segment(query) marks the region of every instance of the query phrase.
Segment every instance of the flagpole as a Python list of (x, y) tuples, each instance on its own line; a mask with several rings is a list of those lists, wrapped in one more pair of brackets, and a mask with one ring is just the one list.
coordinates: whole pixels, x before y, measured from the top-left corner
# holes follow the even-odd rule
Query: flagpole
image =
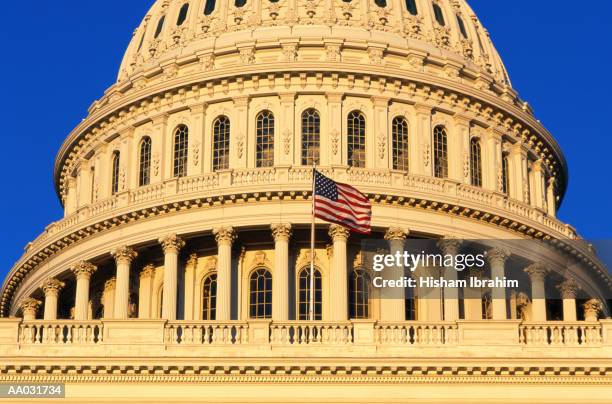
[(314, 321), (315, 318), (314, 313), (314, 284), (315, 286), (314, 277), (314, 261), (315, 239), (315, 183), (316, 163), (313, 162), (312, 179), (312, 201), (311, 224), (311, 234), (310, 257), (310, 269), (309, 302), (309, 317), (310, 321)]

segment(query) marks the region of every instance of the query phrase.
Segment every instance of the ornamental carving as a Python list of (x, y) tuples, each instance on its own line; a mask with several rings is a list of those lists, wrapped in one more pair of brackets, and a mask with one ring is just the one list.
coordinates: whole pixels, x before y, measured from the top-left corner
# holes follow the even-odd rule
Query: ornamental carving
[(429, 167), (430, 163), (431, 152), (431, 148), (430, 144), (424, 144), (423, 147), (423, 162), (425, 167)]
[(197, 265), (198, 259), (198, 255), (195, 253), (191, 253), (193, 254), (190, 254), (186, 262), (187, 265), (193, 268), (195, 268)]
[(232, 244), (235, 240), (237, 236), (233, 228), (231, 227), (222, 227), (213, 229), (213, 233), (217, 242), (219, 245), (224, 244)]
[(146, 277), (151, 277), (154, 275), (156, 268), (154, 264), (149, 264), (145, 265), (140, 273), (140, 276), (141, 278)]
[(243, 156), (244, 148), (244, 134), (240, 133), (237, 138), (237, 156), (240, 160)]
[(335, 243), (337, 241), (342, 241), (346, 242), (348, 240), (350, 233), (350, 231), (346, 228), (342, 226), (335, 224), (331, 224), (329, 230), (329, 235)]
[(585, 316), (585, 321), (597, 321), (599, 314), (603, 312), (603, 305), (600, 299), (593, 298), (585, 302), (583, 305)]
[(271, 227), (273, 237), (275, 241), (289, 241), (292, 232), (291, 231), (291, 225), (289, 224), (272, 224)]
[(327, 45), (326, 46), (326, 60), (329, 62), (340, 62), (341, 60), (341, 50), (340, 45), (336, 44), (329, 44)]
[(387, 138), (385, 134), (381, 132), (378, 137), (378, 153), (380, 160), (384, 159), (386, 152), (386, 146)]
[(152, 162), (153, 174), (156, 178), (159, 174), (160, 164), (160, 157), (158, 152), (154, 152), (156, 153), (153, 153), (153, 160)]
[(465, 179), (469, 179), (470, 175), (470, 170), (471, 166), (469, 153), (465, 152), (463, 154), (463, 171), (464, 177)]
[(89, 279), (93, 273), (97, 270), (97, 267), (89, 262), (85, 261), (80, 261), (71, 268), (71, 270), (75, 275), (77, 279), (86, 278), (84, 279)]
[(337, 129), (333, 129), (330, 134), (331, 138), (331, 147), (332, 153), (333, 155), (337, 155), (339, 150), (340, 134), (340, 133)]
[(115, 277), (111, 277), (111, 278), (104, 282), (104, 292), (108, 292), (115, 289), (116, 287), (116, 279)]
[(200, 144), (198, 141), (194, 141), (196, 142), (193, 142), (192, 150), (193, 154), (193, 163), (196, 167), (197, 166), (199, 165), (200, 155)]
[(65, 283), (54, 278), (49, 278), (51, 279), (47, 279), (41, 286), (41, 290), (42, 289), (45, 295), (51, 294), (55, 294), (56, 295), (62, 290), (65, 285)]
[(217, 269), (217, 264), (218, 260), (216, 256), (211, 256), (206, 259), (204, 264), (204, 268), (203, 268), (205, 272), (209, 272), (216, 271)]
[(505, 249), (499, 248), (492, 248), (486, 252), (487, 257), (491, 265), (503, 265), (508, 258), (510, 257), (511, 253)]
[(39, 308), (42, 303), (41, 301), (30, 297), (27, 297), (22, 301), (20, 306), (24, 314), (28, 313), (32, 313), (35, 315)]
[(214, 69), (215, 65), (215, 57), (212, 53), (208, 53), (201, 56), (200, 55), (200, 59), (201, 69), (205, 71), (210, 71)]
[(179, 251), (185, 246), (185, 242), (182, 238), (175, 234), (170, 234), (170, 235), (160, 238), (159, 241), (165, 254), (172, 253), (178, 254)]
[(384, 49), (378, 48), (377, 48), (368, 48), (368, 54), (370, 63), (376, 65), (383, 65)]
[(298, 48), (297, 44), (283, 44), (282, 47), (282, 51), (284, 55), (284, 60), (287, 62), (292, 62), (297, 61), (298, 55)]
[(548, 270), (541, 262), (537, 262), (530, 265), (523, 271), (528, 274), (532, 282), (540, 281), (544, 281), (545, 276), (548, 272)]
[(575, 299), (577, 293), (580, 288), (579, 284), (576, 281), (574, 277), (568, 277), (568, 278), (561, 283), (562, 284), (557, 285), (557, 289), (560, 291), (562, 299)]
[(296, 269), (305, 267), (310, 265), (312, 255), (314, 261), (313, 261), (315, 266), (320, 267), (321, 265), (319, 258), (317, 255), (316, 251), (313, 251), (311, 255), (311, 249), (302, 249), (299, 254), (296, 260)]
[(409, 231), (398, 227), (390, 227), (386, 232), (384, 238), (388, 241), (405, 241), (409, 233)]
[(242, 48), (239, 50), (240, 54), (240, 60), (242, 65), (250, 65), (255, 63), (255, 60), (254, 47), (251, 47), (247, 48)]
[(458, 239), (454, 238), (450, 236), (448, 236), (443, 239), (439, 240), (437, 243), (438, 248), (446, 255), (456, 255), (461, 247), (462, 241)]
[(285, 129), (282, 136), (283, 140), (283, 148), (285, 155), (289, 155), (290, 153), (291, 145), (291, 141), (292, 131), (289, 129)]
[(110, 252), (113, 258), (114, 258), (117, 264), (129, 264), (139, 255), (136, 251), (131, 248), (127, 246), (122, 246)]

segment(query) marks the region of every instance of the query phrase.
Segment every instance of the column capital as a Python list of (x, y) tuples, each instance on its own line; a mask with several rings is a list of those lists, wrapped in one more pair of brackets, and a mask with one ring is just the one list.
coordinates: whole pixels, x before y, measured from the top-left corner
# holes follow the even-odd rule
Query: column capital
[(189, 257), (186, 262), (187, 266), (191, 266), (195, 268), (196, 264), (197, 266), (198, 255), (195, 253), (191, 253), (189, 256)]
[(543, 263), (537, 262), (530, 265), (524, 269), (524, 272), (528, 274), (532, 282), (535, 281), (539, 280), (543, 281), (545, 277), (548, 272), (548, 270), (544, 265)]
[(460, 247), (461, 247), (462, 241), (459, 239), (449, 236), (445, 236), (444, 238), (439, 240), (437, 243), (438, 248), (446, 255), (453, 255), (457, 254)]
[(39, 308), (42, 303), (41, 301), (31, 297), (27, 297), (21, 302), (20, 307), (23, 313), (29, 312), (34, 314), (34, 317)]
[(156, 268), (154, 264), (148, 264), (144, 266), (140, 273), (140, 277), (142, 278), (145, 277), (149, 277), (153, 276), (154, 273)]
[(97, 270), (96, 266), (87, 261), (80, 261), (71, 268), (71, 270), (75, 275), (77, 279), (90, 279), (93, 273)]
[(232, 227), (220, 227), (218, 228), (214, 228), (213, 231), (217, 244), (220, 245), (228, 244), (231, 245), (235, 241), (236, 237), (236, 233)]
[(112, 289), (114, 289), (116, 286), (116, 279), (117, 278), (113, 277), (109, 279), (104, 283), (104, 290), (106, 291)]
[(291, 224), (271, 224), (271, 228), (273, 237), (275, 242), (280, 241), (289, 241), (292, 234), (292, 228)]
[(583, 305), (585, 312), (595, 313), (598, 314), (602, 312), (603, 310), (603, 305), (600, 299), (594, 298), (592, 298), (585, 302)]
[(65, 285), (65, 283), (58, 280), (54, 278), (50, 278), (48, 279), (42, 283), (41, 288), (43, 291), (45, 295), (53, 294), (57, 295)]
[(508, 250), (502, 248), (498, 248), (496, 247), (487, 251), (486, 254), (490, 264), (499, 264), (499, 263), (503, 264), (509, 258), (511, 254)]
[(334, 242), (337, 241), (347, 241), (350, 235), (350, 231), (346, 228), (340, 225), (335, 224), (331, 224), (333, 225), (330, 225), (328, 233)]
[(159, 243), (160, 243), (165, 254), (172, 252), (177, 253), (186, 245), (183, 239), (177, 235), (173, 233), (159, 239)]
[(576, 281), (573, 277), (568, 277), (568, 278), (558, 285), (557, 284), (557, 288), (561, 293), (562, 299), (575, 299), (577, 292), (580, 288), (579, 284)]
[(111, 252), (112, 257), (114, 258), (117, 264), (123, 263), (130, 264), (138, 256), (137, 252), (128, 246), (124, 245), (119, 247), (115, 249)]
[(388, 241), (402, 241), (406, 240), (407, 236), (408, 236), (410, 231), (407, 229), (402, 228), (398, 227), (390, 227), (386, 232), (384, 238)]

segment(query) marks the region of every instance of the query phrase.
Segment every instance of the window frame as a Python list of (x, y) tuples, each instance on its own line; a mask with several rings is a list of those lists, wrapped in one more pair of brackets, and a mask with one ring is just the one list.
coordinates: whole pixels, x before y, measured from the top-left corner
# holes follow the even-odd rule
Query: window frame
[(229, 169), (230, 151), (231, 121), (226, 115), (217, 116), (213, 122), (212, 163), (212, 171), (214, 172)]
[[(360, 168), (365, 168), (367, 165), (366, 146), (367, 126), (367, 121), (364, 113), (359, 110), (352, 110), (347, 115), (347, 162), (349, 167)], [(355, 159), (355, 151), (361, 151), (363, 154), (363, 159)]]

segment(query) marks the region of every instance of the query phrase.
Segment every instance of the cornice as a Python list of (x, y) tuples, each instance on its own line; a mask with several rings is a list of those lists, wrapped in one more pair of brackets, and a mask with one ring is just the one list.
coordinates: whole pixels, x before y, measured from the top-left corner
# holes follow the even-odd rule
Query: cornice
[[(134, 207), (127, 211), (115, 213), (109, 216), (94, 220), (55, 236), (42, 245), (31, 248), (10, 271), (3, 286), (0, 301), (0, 316), (6, 316), (14, 294), (17, 288), (27, 275), (36, 269), (47, 260), (81, 241), (101, 232), (127, 225), (137, 220), (181, 211), (225, 204), (234, 205), (240, 203), (246, 204), (272, 200), (303, 201), (309, 200), (311, 191), (297, 187), (293, 190), (253, 192), (216, 192), (214, 196), (186, 198), (171, 202), (158, 203), (145, 207)], [(466, 206), (459, 203), (441, 202), (430, 198), (412, 197), (382, 193), (367, 192), (367, 187), (363, 189), (373, 204), (401, 206), (412, 209), (422, 209), (439, 213), (461, 217), (505, 229), (521, 236), (544, 241), (554, 248), (595, 271), (608, 288), (612, 288), (612, 281), (601, 263), (593, 254), (585, 250), (580, 250), (575, 243), (571, 243), (526, 221), (512, 220), (487, 210)]]

